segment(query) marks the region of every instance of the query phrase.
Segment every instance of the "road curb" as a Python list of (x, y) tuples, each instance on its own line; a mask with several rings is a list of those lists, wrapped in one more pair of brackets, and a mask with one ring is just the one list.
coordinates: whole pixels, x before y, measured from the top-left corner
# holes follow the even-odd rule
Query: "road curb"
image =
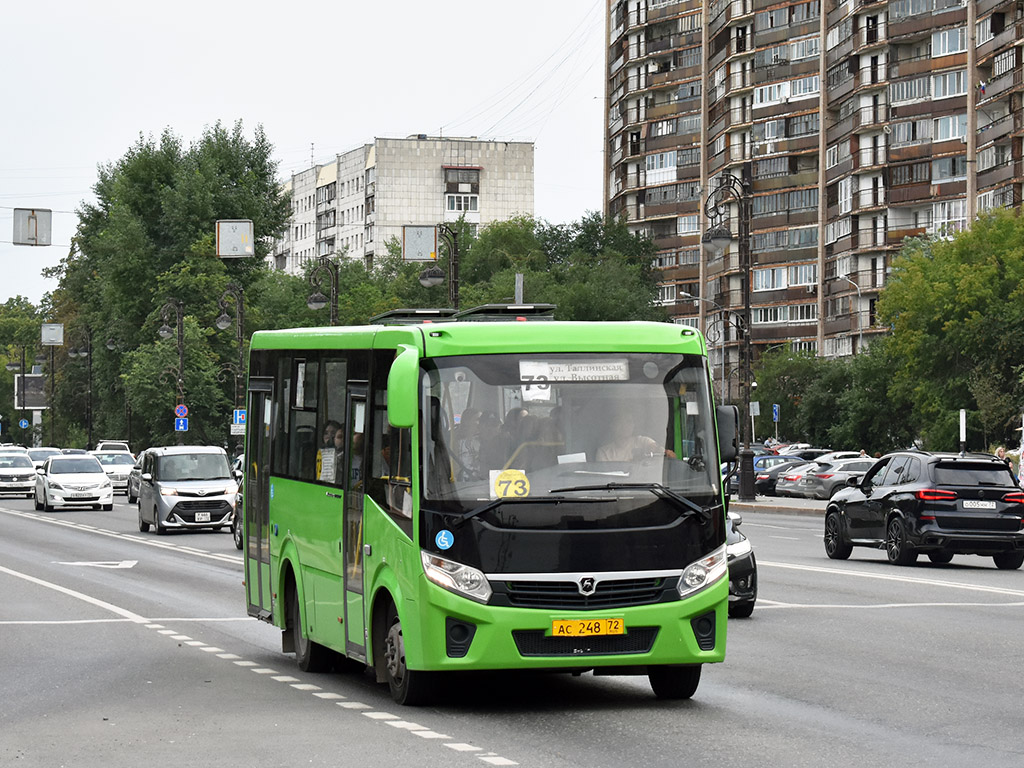
[(729, 509), (742, 514), (751, 514), (764, 513), (816, 517), (823, 518), (825, 513), (824, 503), (821, 507), (800, 507), (792, 505), (781, 499), (776, 500), (768, 501), (741, 502), (734, 500), (730, 500)]

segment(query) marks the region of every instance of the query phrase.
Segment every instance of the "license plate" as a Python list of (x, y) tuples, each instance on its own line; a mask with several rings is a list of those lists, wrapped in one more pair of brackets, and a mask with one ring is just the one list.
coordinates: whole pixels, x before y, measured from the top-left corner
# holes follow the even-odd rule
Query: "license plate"
[(74, 492), (76, 493), (64, 493), (65, 498), (76, 499), (89, 498), (93, 496), (93, 494), (87, 493), (81, 492), (83, 493)]
[(620, 618), (604, 618), (596, 619), (552, 620), (552, 637), (573, 637), (607, 635), (620, 635), (625, 634), (624, 620)]
[(195, 515), (195, 522), (199, 523), (202, 522), (210, 522), (211, 518), (210, 512), (196, 512)]
[(973, 500), (965, 499), (962, 506), (966, 509), (996, 509), (996, 501)]

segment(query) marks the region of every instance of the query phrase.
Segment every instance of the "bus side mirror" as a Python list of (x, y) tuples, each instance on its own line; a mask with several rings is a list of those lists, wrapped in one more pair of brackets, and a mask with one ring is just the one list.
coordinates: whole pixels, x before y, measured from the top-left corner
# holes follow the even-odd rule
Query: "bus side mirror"
[(720, 462), (734, 461), (737, 457), (739, 452), (738, 438), (739, 430), (739, 408), (734, 405), (717, 405), (716, 414), (718, 428), (719, 456)]
[(393, 362), (388, 376), (387, 395), (387, 406), (388, 420), (391, 426), (397, 428), (411, 428), (415, 423), (417, 414), (419, 363), (419, 355), (416, 348), (408, 345), (401, 345), (401, 350)]

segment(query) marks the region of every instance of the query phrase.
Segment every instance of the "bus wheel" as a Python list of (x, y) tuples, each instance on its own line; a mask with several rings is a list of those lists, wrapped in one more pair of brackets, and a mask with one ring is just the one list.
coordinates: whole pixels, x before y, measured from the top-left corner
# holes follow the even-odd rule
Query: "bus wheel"
[(698, 688), (702, 668), (700, 664), (691, 666), (654, 666), (649, 668), (648, 673), (650, 684), (656, 696), (661, 699), (688, 699), (692, 697)]
[(316, 673), (329, 671), (331, 662), (331, 655), (328, 649), (318, 643), (307, 638), (304, 634), (297, 592), (293, 587), (290, 591), (289, 606), (290, 620), (297, 664), (302, 671)]
[(390, 604), (388, 608), (384, 635), (381, 639), (380, 651), (384, 664), (387, 680), (392, 697), (399, 704), (412, 706), (426, 703), (429, 698), (433, 675), (428, 672), (409, 669), (406, 664), (403, 633), (401, 622), (394, 605)]

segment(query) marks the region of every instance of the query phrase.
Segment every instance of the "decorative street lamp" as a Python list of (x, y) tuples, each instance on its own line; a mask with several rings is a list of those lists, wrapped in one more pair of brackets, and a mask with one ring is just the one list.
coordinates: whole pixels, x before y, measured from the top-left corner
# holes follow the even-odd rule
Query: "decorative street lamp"
[[(319, 263), (310, 271), (309, 281), (314, 290), (307, 300), (307, 306), (316, 312), (330, 303), (330, 326), (338, 326), (338, 266), (336, 262), (326, 256), (319, 256)], [(330, 297), (325, 296), (322, 291), (322, 280), (325, 272), (330, 277)]]
[[(168, 339), (176, 332), (178, 363), (176, 374), (177, 384), (177, 404), (185, 404), (184, 373), (184, 320), (183, 303), (175, 298), (169, 298), (161, 310), (161, 316), (163, 323), (158, 332), (161, 338)], [(176, 329), (172, 329), (168, 323), (171, 313), (173, 313), (176, 321)], [(184, 433), (179, 431), (177, 435), (178, 443), (183, 445)]]
[(84, 333), (84, 339), (78, 339), (85, 342), (85, 346), (69, 347), (67, 351), (68, 356), (72, 358), (77, 357), (87, 359), (88, 374), (87, 397), (87, 449), (92, 450), (94, 446), (93, 441), (93, 412), (92, 395), (93, 389), (92, 330), (86, 326)]
[[(436, 225), (437, 231), (448, 249), (450, 277), (449, 282), (449, 301), (453, 309), (459, 310), (459, 261), (458, 234), (456, 230), (444, 223)], [(421, 272), (419, 279), (420, 284), (427, 288), (439, 286), (444, 280), (446, 274), (435, 263)]]
[(216, 327), (220, 330), (225, 330), (231, 325), (232, 319), (226, 312), (230, 307), (229, 298), (234, 298), (237, 353), (237, 362), (233, 364), (235, 380), (235, 408), (241, 408), (243, 395), (241, 386), (245, 371), (244, 309), (244, 293), (242, 287), (235, 283), (229, 283), (219, 301), (221, 312), (220, 316), (215, 320)]
[(743, 410), (741, 416), (741, 431), (743, 446), (740, 452), (739, 497), (740, 501), (753, 501), (755, 497), (754, 488), (753, 455), (750, 445), (751, 438), (750, 411), (751, 395), (754, 384), (751, 366), (751, 261), (750, 238), (751, 204), (751, 167), (749, 162), (742, 165), (742, 179), (730, 173), (720, 174), (717, 186), (710, 192), (704, 207), (705, 216), (713, 223), (702, 239), (702, 245), (717, 252), (722, 252), (732, 243), (732, 234), (723, 223), (727, 217), (729, 203), (737, 203), (739, 208), (738, 233), (739, 263), (742, 270), (743, 312), (744, 321), (741, 369), (744, 375), (743, 398)]

